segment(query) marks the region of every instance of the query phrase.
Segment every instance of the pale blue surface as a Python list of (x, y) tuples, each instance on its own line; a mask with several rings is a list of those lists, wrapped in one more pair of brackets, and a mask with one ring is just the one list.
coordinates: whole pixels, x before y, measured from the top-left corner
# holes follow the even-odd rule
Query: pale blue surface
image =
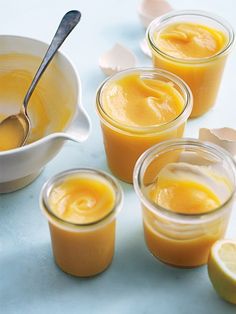
[[(88, 141), (81, 145), (67, 143), (61, 152), (46, 168), (40, 177), (30, 186), (20, 191), (7, 195), (0, 195), (0, 313), (45, 314), (50, 313), (83, 313), (124, 314), (129, 313), (190, 314), (221, 314), (236, 313), (236, 308), (222, 301), (215, 293), (209, 281), (205, 267), (188, 270), (176, 269), (157, 262), (148, 252), (144, 244), (141, 221), (141, 212), (131, 185), (122, 184), (125, 191), (125, 201), (123, 210), (118, 220), (116, 253), (111, 267), (100, 276), (90, 279), (77, 279), (64, 274), (55, 265), (52, 258), (47, 222), (41, 213), (38, 204), (39, 192), (43, 183), (52, 175), (62, 170), (74, 167), (93, 167), (107, 170), (99, 124), (95, 112), (95, 92), (104, 77), (98, 67), (98, 56), (118, 41), (125, 44), (135, 52), (139, 60), (139, 65), (147, 65), (151, 62), (140, 52), (138, 44), (144, 33), (139, 23), (136, 10), (139, 1), (121, 0), (81, 1), (77, 0), (57, 1), (36, 0), (6, 1), (0, 0), (0, 33), (5, 33), (32, 36), (49, 42), (60, 19), (66, 10), (79, 8), (82, 12), (81, 23), (68, 40), (63, 49), (71, 58), (76, 65), (81, 76), (83, 88), (83, 102), (89, 113), (92, 120), (93, 130)], [(186, 133), (190, 136), (197, 136), (198, 126), (235, 126), (235, 101), (236, 97), (235, 80), (236, 52), (229, 61), (216, 108), (204, 117), (190, 122)], [(183, 9), (191, 8), (208, 10), (222, 15), (236, 26), (235, 9), (235, 0), (198, 0), (195, 6), (195, 0), (176, 1), (169, 1), (177, 7)], [(234, 214), (228, 235), (236, 237), (235, 227), (236, 218)]]

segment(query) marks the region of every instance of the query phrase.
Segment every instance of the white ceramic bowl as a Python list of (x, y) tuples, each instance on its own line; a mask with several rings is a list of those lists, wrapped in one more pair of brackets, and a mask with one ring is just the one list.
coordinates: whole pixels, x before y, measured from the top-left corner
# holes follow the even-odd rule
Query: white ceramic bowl
[[(82, 142), (86, 140), (89, 134), (90, 124), (89, 119), (85, 111), (81, 105), (81, 85), (79, 76), (77, 73), (75, 68), (66, 56), (60, 52), (58, 52), (53, 61), (57, 67), (63, 74), (67, 82), (75, 94), (75, 103), (71, 104), (73, 111), (73, 115), (66, 128), (66, 129), (59, 133), (58, 132), (49, 134), (37, 141), (20, 148), (15, 149), (8, 151), (0, 152), (0, 193), (4, 193), (14, 191), (25, 186), (34, 180), (39, 174), (43, 168), (60, 150), (65, 140), (69, 139), (78, 142)], [(36, 56), (43, 57), (48, 47), (46, 43), (34, 39), (18, 36), (0, 35), (0, 54), (15, 53), (29, 54)]]

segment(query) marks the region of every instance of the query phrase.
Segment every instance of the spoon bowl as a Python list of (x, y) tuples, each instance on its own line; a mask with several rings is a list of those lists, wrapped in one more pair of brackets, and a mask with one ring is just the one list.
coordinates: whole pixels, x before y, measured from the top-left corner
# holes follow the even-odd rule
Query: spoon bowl
[(4, 119), (0, 124), (0, 133), (1, 137), (0, 150), (1, 151), (9, 150), (15, 147), (19, 147), (24, 145), (26, 142), (28, 138), (30, 130), (30, 126), (31, 124), (28, 115), (23, 112), (20, 112), (20, 113), (16, 115), (12, 115)]

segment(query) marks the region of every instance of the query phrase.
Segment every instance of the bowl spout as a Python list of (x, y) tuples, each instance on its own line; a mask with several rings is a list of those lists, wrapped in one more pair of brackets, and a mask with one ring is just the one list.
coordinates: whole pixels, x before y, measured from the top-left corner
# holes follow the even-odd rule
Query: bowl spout
[(90, 131), (91, 127), (91, 123), (88, 115), (84, 109), (80, 106), (79, 106), (75, 117), (71, 124), (65, 133), (63, 133), (63, 137), (79, 143), (83, 142), (88, 138)]

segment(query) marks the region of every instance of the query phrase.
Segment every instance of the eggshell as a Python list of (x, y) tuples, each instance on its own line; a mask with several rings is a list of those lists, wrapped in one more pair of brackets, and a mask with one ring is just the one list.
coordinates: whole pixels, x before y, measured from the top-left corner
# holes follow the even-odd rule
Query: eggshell
[(199, 139), (202, 140), (208, 141), (216, 144), (222, 147), (232, 154), (234, 156), (236, 156), (236, 130), (232, 128), (225, 127), (223, 128), (213, 129), (201, 128), (199, 131)]
[(173, 9), (169, 3), (165, 0), (143, 0), (140, 5), (138, 9), (138, 14), (141, 22), (144, 27), (147, 28), (151, 21), (157, 17), (162, 15), (172, 10)]
[(127, 48), (124, 46), (118, 43), (116, 43), (111, 49), (103, 54), (99, 59), (99, 65), (102, 71), (108, 76), (112, 75), (122, 70), (124, 70), (128, 68), (131, 68), (136, 66), (136, 58), (132, 51)]

